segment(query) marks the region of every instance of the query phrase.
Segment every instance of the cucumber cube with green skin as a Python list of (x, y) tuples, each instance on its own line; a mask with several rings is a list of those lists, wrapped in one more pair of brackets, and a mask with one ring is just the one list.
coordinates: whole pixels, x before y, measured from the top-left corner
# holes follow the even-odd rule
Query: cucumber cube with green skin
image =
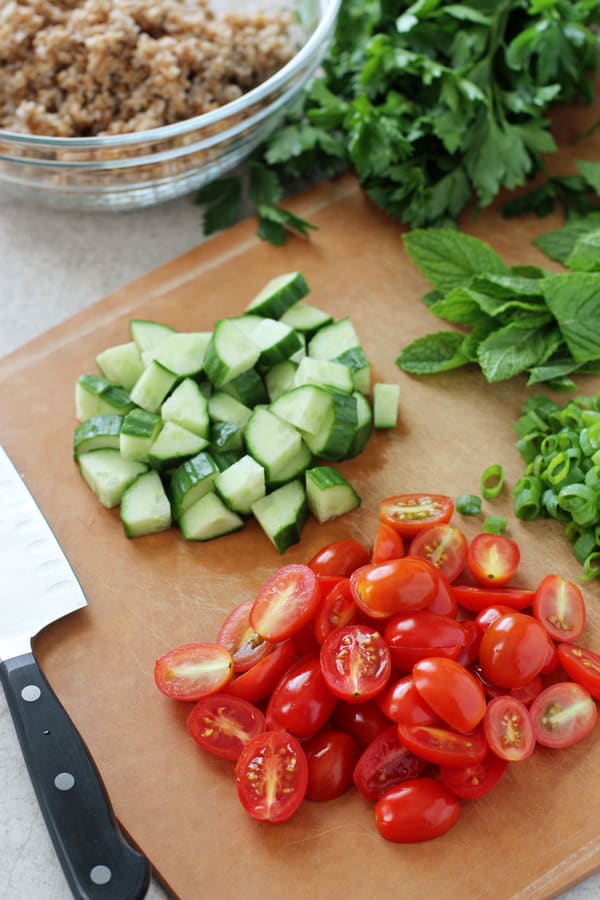
[(283, 392), (269, 406), (270, 411), (290, 424), (300, 431), (315, 435), (323, 428), (332, 404), (330, 392), (326, 388), (311, 384), (304, 384)]
[(187, 378), (177, 385), (161, 406), (161, 417), (166, 422), (170, 421), (208, 440), (210, 429), (210, 422), (208, 408), (208, 401), (200, 386), (193, 379)]
[(264, 468), (249, 455), (245, 455), (232, 465), (220, 473), (215, 481), (215, 490), (229, 508), (241, 515), (250, 515), (253, 503), (266, 494), (265, 476)]
[(276, 474), (269, 483), (270, 490), (281, 486), (295, 479), (304, 477), (304, 473), (314, 462), (314, 456), (306, 443), (302, 440), (300, 449), (297, 455), (290, 461), (288, 465), (278, 470)]
[(96, 358), (96, 362), (103, 375), (110, 381), (120, 386), (126, 391), (130, 391), (143, 372), (144, 366), (136, 344), (132, 341), (127, 343), (110, 347), (100, 353)]
[(397, 424), (398, 418), (400, 391), (400, 386), (395, 383), (391, 384), (385, 383), (375, 383), (373, 390), (373, 423), (375, 428), (380, 429), (394, 428)]
[(331, 406), (323, 426), (317, 434), (303, 433), (303, 438), (314, 455), (332, 461), (346, 459), (356, 433), (358, 423), (357, 400), (355, 396), (331, 390), (330, 395)]
[(121, 500), (120, 515), (126, 536), (130, 538), (134, 538), (167, 530), (171, 527), (171, 507), (160, 477), (156, 471), (148, 471), (139, 475), (136, 479), (124, 492)]
[(324, 360), (306, 357), (299, 363), (295, 378), (296, 385), (312, 384), (331, 388), (349, 394), (353, 393), (355, 387), (350, 369), (342, 363), (329, 360)]
[(214, 490), (214, 483), (220, 471), (216, 462), (208, 452), (202, 451), (194, 457), (177, 467), (171, 474), (170, 478), (169, 493), (175, 518), (179, 519), (184, 512), (208, 492)]
[(242, 450), (230, 450), (220, 451), (210, 447), (210, 454), (217, 466), (220, 472), (224, 471), (242, 458), (244, 454)]
[(373, 416), (371, 407), (366, 397), (361, 392), (357, 391), (353, 395), (357, 404), (357, 422), (355, 432), (345, 458), (348, 459), (360, 454), (364, 449), (371, 437)]
[(216, 324), (207, 348), (204, 363), (204, 369), (208, 378), (215, 387), (219, 387), (231, 381), (245, 371), (254, 367), (260, 355), (260, 349), (232, 320), (222, 319)]
[(256, 364), (259, 370), (265, 370), (277, 363), (290, 358), (299, 351), (304, 351), (304, 344), (300, 335), (292, 328), (272, 318), (264, 318), (259, 320), (259, 324), (249, 332), (249, 337), (260, 349), (260, 355)]
[(308, 511), (305, 489), (301, 481), (297, 479), (278, 488), (255, 502), (252, 506), (252, 513), (265, 533), (279, 552), (284, 553), (286, 549), (299, 541), (302, 529), (307, 519)]
[(211, 427), (210, 436), (210, 451), (224, 452), (234, 450), (241, 450), (243, 447), (243, 433), (241, 428), (237, 425), (231, 422), (214, 422)]
[(132, 319), (129, 323), (130, 336), (136, 345), (141, 356), (144, 352), (153, 351), (170, 336), (175, 333), (175, 329), (165, 324), (149, 320)]
[(352, 486), (342, 475), (338, 470), (330, 466), (320, 466), (307, 470), (305, 476), (305, 483), (308, 506), (309, 510), (321, 524), (345, 514), (360, 506), (361, 502), (360, 498)]
[(205, 541), (213, 539), (238, 530), (244, 526), (244, 519), (226, 506), (222, 499), (214, 491), (206, 494), (185, 511), (179, 519), (179, 526), (184, 537), (188, 540)]
[(277, 276), (269, 281), (247, 306), (245, 312), (251, 314), (255, 314), (278, 319), (291, 307), (309, 293), (309, 288), (303, 275), (299, 272), (291, 272)]
[(123, 458), (148, 462), (151, 449), (163, 427), (163, 421), (159, 415), (137, 408), (129, 412), (123, 421), (120, 436), (120, 451)]
[(371, 385), (371, 367), (362, 346), (356, 346), (345, 351), (336, 357), (334, 361), (341, 363), (348, 367), (351, 372), (354, 388), (364, 394), (369, 394)]
[(79, 377), (76, 383), (75, 396), (76, 417), (81, 422), (93, 417), (101, 415), (124, 415), (134, 405), (128, 393), (102, 376), (91, 374), (84, 374)]
[(360, 342), (351, 320), (347, 316), (337, 321), (323, 327), (309, 340), (308, 351), (309, 355), (318, 359), (335, 359), (347, 351), (360, 346)]
[(265, 382), (269, 398), (271, 402), (276, 400), (280, 395), (296, 386), (295, 378), (297, 369), (297, 365), (289, 359), (273, 366), (265, 375)]
[(151, 466), (161, 472), (180, 464), (184, 461), (195, 456), (208, 445), (208, 441), (204, 438), (191, 432), (172, 422), (166, 422), (150, 449), (148, 459)]
[(295, 329), (295, 330), (307, 335), (311, 335), (326, 325), (332, 323), (332, 316), (319, 308), (302, 300), (300, 300), (288, 309), (280, 318), (281, 321)]
[(217, 391), (208, 399), (208, 409), (209, 417), (215, 422), (227, 422), (232, 423), (243, 429), (253, 410), (230, 395), (222, 391)]
[(115, 449), (100, 449), (81, 454), (78, 458), (78, 464), (82, 476), (99, 500), (102, 505), (109, 509), (119, 505), (124, 492), (140, 474), (147, 470), (147, 466), (143, 463), (136, 461), (123, 459), (119, 451)]
[(199, 374), (202, 370), (207, 347), (212, 335), (212, 332), (177, 332), (169, 336), (154, 349), (153, 357), (156, 361), (179, 376), (185, 377)]
[(268, 402), (269, 399), (265, 385), (261, 377), (255, 369), (251, 368), (243, 372), (227, 383), (221, 386), (220, 390), (230, 395), (248, 407), (253, 408), (257, 405)]
[(114, 415), (93, 416), (75, 428), (73, 449), (75, 457), (85, 452), (100, 449), (119, 449), (121, 428), (125, 417)]
[(299, 433), (294, 427), (263, 407), (256, 407), (247, 423), (244, 433), (247, 451), (251, 456), (265, 468), (267, 485), (280, 482), (280, 475), (291, 465), (301, 452), (302, 444), (302, 439)]
[(152, 360), (143, 372), (131, 391), (131, 398), (136, 405), (149, 412), (156, 413), (178, 380), (178, 376), (160, 364), (156, 360)]

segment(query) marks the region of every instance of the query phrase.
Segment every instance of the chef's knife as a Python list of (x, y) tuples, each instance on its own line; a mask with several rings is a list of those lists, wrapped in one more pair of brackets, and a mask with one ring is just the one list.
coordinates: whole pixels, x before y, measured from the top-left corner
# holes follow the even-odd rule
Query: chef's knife
[(5, 451), (0, 444), (0, 677), (31, 779), (50, 834), (73, 895), (86, 900), (134, 900), (146, 896), (151, 869), (145, 857), (129, 845), (119, 829), (96, 767), (82, 739), (44, 677), (31, 650), (31, 639), (44, 627), (59, 618), (87, 605), (87, 600), (52, 531)]

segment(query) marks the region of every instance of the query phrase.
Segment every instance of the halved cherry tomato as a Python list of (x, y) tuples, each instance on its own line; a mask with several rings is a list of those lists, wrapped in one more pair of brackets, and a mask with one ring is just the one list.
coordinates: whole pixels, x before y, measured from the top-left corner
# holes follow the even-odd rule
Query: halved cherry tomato
[(504, 535), (484, 532), (477, 535), (472, 539), (468, 547), (467, 560), (467, 565), (474, 579), (480, 584), (486, 586), (491, 584), (499, 586), (506, 585), (514, 575), (520, 562), (520, 551), (516, 542)]
[(580, 646), (565, 643), (558, 646), (558, 658), (565, 672), (576, 682), (586, 689), (595, 699), (600, 700), (600, 655)]
[(308, 562), (308, 567), (318, 575), (333, 575), (349, 577), (354, 570), (368, 563), (370, 559), (370, 554), (367, 548), (355, 539), (345, 539), (328, 544), (319, 550)]
[(305, 797), (309, 800), (321, 802), (332, 800), (346, 792), (353, 785), (353, 772), (361, 752), (359, 744), (347, 733), (326, 728), (302, 744), (308, 763), (308, 783)]
[(491, 624), (503, 615), (514, 611), (511, 607), (500, 604), (493, 604), (478, 613), (475, 620), (482, 632), (486, 630)]
[(375, 801), (391, 788), (408, 779), (416, 778), (425, 769), (427, 762), (411, 752), (399, 741), (397, 727), (393, 724), (383, 732), (364, 750), (355, 767), (353, 776), (354, 784), (362, 795), (369, 801)]
[(531, 706), (530, 713), (536, 739), (541, 745), (552, 748), (563, 748), (571, 746), (588, 735), (595, 725), (597, 718), (597, 705), (587, 690), (575, 682), (558, 682), (546, 688), (536, 697)]
[(259, 661), (250, 669), (242, 673), (227, 684), (223, 690), (230, 694), (240, 697), (251, 703), (256, 703), (268, 697), (275, 687), (294, 662), (296, 656), (296, 652), (293, 641), (289, 639), (279, 644), (275, 645), (271, 653)]
[(467, 610), (477, 613), (494, 605), (503, 605), (515, 610), (522, 610), (532, 605), (535, 595), (534, 591), (518, 588), (500, 587), (493, 589), (470, 585), (462, 585), (452, 584), (451, 589), (454, 596), (460, 606)]
[(474, 620), (463, 620), (461, 623), (465, 631), (466, 637), (466, 642), (461, 652), (456, 661), (466, 668), (470, 666), (478, 657), (481, 638), (481, 631)]
[(406, 551), (402, 536), (391, 526), (381, 522), (378, 528), (375, 539), (371, 558), (371, 562), (381, 562), (404, 557)]
[(242, 751), (252, 738), (266, 730), (266, 721), (261, 711), (251, 703), (228, 694), (213, 694), (198, 701), (191, 710), (186, 721), (188, 731), (195, 741), (214, 755), (231, 760), (237, 760)]
[(416, 662), (428, 656), (445, 656), (457, 660), (467, 640), (467, 634), (463, 625), (451, 617), (436, 615), (427, 608), (393, 616), (387, 621), (384, 631), (384, 637), (389, 647), (393, 665), (401, 671), (410, 671)]
[(487, 745), (481, 725), (471, 733), (459, 733), (440, 726), (410, 725), (400, 721), (397, 725), (399, 741), (415, 754), (435, 764), (464, 767), (480, 762), (484, 757), (487, 751)]
[(279, 729), (286, 729), (300, 739), (311, 737), (325, 725), (336, 705), (337, 699), (331, 692), (323, 676), (318, 656), (301, 659), (294, 663), (275, 688), (269, 700), (266, 713), (267, 727), (272, 730)]
[(404, 537), (412, 538), (420, 531), (434, 524), (449, 522), (454, 511), (454, 503), (449, 496), (435, 494), (417, 493), (411, 494), (396, 495), (382, 500), (379, 508), (380, 520), (393, 528)]
[(413, 539), (409, 548), (409, 555), (423, 557), (427, 559), (441, 571), (449, 582), (453, 582), (463, 570), (466, 561), (468, 545), (465, 535), (457, 528), (446, 523), (442, 523), (431, 526), (419, 532)]
[(397, 613), (427, 607), (436, 595), (440, 576), (436, 569), (424, 560), (415, 558), (403, 558), (385, 562), (366, 565), (358, 569), (351, 575), (350, 580), (353, 598), (361, 611), (372, 618), (386, 618)]
[(335, 727), (351, 735), (358, 743), (364, 747), (368, 746), (375, 738), (391, 724), (389, 719), (379, 708), (373, 700), (358, 704), (349, 703), (339, 700), (332, 715), (332, 721)]
[(232, 654), (234, 672), (241, 672), (250, 668), (257, 662), (271, 652), (273, 648), (273, 644), (267, 641), (254, 631), (250, 625), (249, 614), (254, 600), (250, 599), (236, 606), (222, 624), (217, 635), (216, 643), (226, 648)]
[(507, 694), (493, 699), (488, 703), (483, 722), (485, 736), (492, 751), (499, 757), (507, 761), (519, 761), (528, 758), (534, 751), (536, 742), (532, 722), (529, 711), (525, 705), (514, 697)]
[(314, 632), (318, 643), (322, 644), (328, 635), (336, 628), (357, 623), (361, 615), (352, 595), (349, 578), (343, 578), (337, 582), (320, 602), (314, 621)]
[(533, 606), (533, 613), (554, 640), (567, 643), (578, 639), (585, 629), (586, 616), (585, 602), (580, 588), (574, 583), (555, 574), (551, 574), (543, 578), (536, 591)]
[(486, 705), (485, 695), (481, 685), (474, 675), (454, 660), (441, 657), (430, 657), (420, 661), (413, 667), (412, 674), (413, 680), (420, 695), (436, 714), (453, 729), (460, 732), (470, 732), (480, 723), (484, 716)]
[(410, 843), (426, 841), (442, 835), (455, 825), (460, 815), (461, 808), (459, 800), (447, 787), (435, 779), (423, 777), (412, 780), (393, 788), (377, 801), (375, 808), (376, 825), (380, 834), (389, 841), (401, 843)]
[(190, 643), (172, 649), (157, 659), (154, 668), (154, 677), (156, 685), (161, 692), (171, 698), (184, 701), (196, 701), (203, 697), (221, 690), (233, 676), (233, 661), (230, 652), (217, 644), (207, 643)]
[(457, 797), (470, 800), (479, 798), (487, 794), (495, 787), (506, 770), (508, 762), (489, 751), (481, 762), (464, 768), (440, 766), (440, 777), (443, 784)]
[(389, 678), (391, 671), (391, 656), (387, 643), (377, 630), (367, 625), (355, 624), (336, 629), (327, 637), (322, 646), (320, 655), (321, 671), (330, 690), (338, 697), (348, 702), (364, 702), (371, 699), (384, 688)]
[(292, 635), (311, 619), (318, 605), (319, 597), (316, 575), (308, 566), (301, 564), (289, 564), (276, 571), (264, 584), (253, 602), (249, 617), (250, 627), (267, 641), (278, 642)]
[(294, 736), (281, 730), (263, 732), (249, 742), (237, 760), (235, 771), (237, 791), (242, 806), (254, 819), (275, 823), (287, 820), (295, 813), (304, 798), (308, 781), (308, 764), (302, 747)]
[(441, 571), (437, 570), (438, 577), (437, 582), (437, 590), (434, 597), (427, 607), (428, 610), (439, 615), (444, 615), (453, 618), (457, 618), (458, 612), (458, 603), (455, 597), (450, 584)]
[(427, 704), (416, 689), (412, 676), (408, 675), (392, 684), (375, 698), (375, 702), (390, 720), (397, 722), (403, 721), (407, 724), (417, 725), (422, 724), (427, 725), (440, 724), (440, 718)]
[(290, 638), (294, 646), (297, 656), (319, 655), (320, 650), (320, 645), (316, 637), (314, 629), (314, 624), (313, 620), (309, 620), (299, 629), (292, 634)]
[(487, 680), (502, 687), (514, 688), (525, 685), (538, 675), (546, 662), (548, 651), (548, 638), (545, 631), (536, 619), (518, 612), (503, 615), (490, 625), (483, 634), (480, 646), (479, 655), (482, 672)]

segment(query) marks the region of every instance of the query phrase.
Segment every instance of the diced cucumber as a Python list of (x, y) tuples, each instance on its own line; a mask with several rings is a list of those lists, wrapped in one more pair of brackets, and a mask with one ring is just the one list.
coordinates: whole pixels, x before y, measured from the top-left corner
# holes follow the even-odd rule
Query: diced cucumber
[(281, 321), (298, 331), (305, 334), (310, 335), (326, 325), (332, 323), (332, 316), (319, 308), (304, 301), (300, 300), (288, 309), (280, 318)]
[(288, 483), (255, 502), (252, 507), (252, 513), (265, 533), (279, 552), (283, 553), (286, 549), (300, 540), (301, 532), (307, 518), (308, 510), (305, 490), (301, 481), (297, 479)]
[(221, 386), (220, 390), (232, 396), (240, 402), (251, 408), (262, 403), (267, 403), (269, 398), (263, 381), (261, 377), (255, 369), (248, 369), (227, 383)]
[(144, 367), (136, 343), (133, 341), (108, 348), (96, 356), (96, 362), (102, 374), (110, 381), (120, 386), (126, 391), (130, 391), (142, 373)]
[(364, 394), (369, 394), (371, 385), (371, 366), (361, 346), (356, 346), (345, 351), (335, 358), (335, 361), (342, 363), (350, 369), (355, 389)]
[(211, 332), (176, 332), (168, 337), (153, 350), (153, 358), (163, 366), (178, 375), (184, 377), (196, 375), (202, 371), (206, 350), (211, 337)]
[(343, 515), (360, 506), (360, 498), (352, 486), (342, 475), (338, 470), (330, 466), (318, 466), (307, 471), (305, 475), (306, 492), (308, 505), (310, 511), (321, 524)]
[(151, 447), (148, 458), (151, 466), (156, 469), (163, 471), (178, 465), (190, 458), (195, 456), (208, 445), (208, 440), (185, 429), (173, 422), (166, 422)]
[(119, 449), (120, 433), (124, 417), (112, 415), (104, 415), (102, 416), (95, 416), (85, 421), (75, 428), (73, 448), (75, 458), (82, 453), (104, 448)]
[(364, 449), (370, 438), (372, 431), (372, 412), (371, 407), (367, 399), (360, 391), (353, 393), (357, 403), (357, 422), (355, 432), (351, 443), (345, 458), (351, 458), (361, 453)]
[(121, 502), (120, 515), (126, 536), (132, 538), (164, 531), (171, 527), (171, 510), (169, 501), (158, 473), (154, 471), (148, 471), (139, 475), (133, 483), (124, 491)]
[(304, 440), (314, 455), (332, 461), (346, 459), (356, 433), (358, 421), (357, 401), (355, 396), (341, 393), (336, 391), (330, 391), (331, 405), (323, 426), (317, 434), (303, 433)]
[(242, 429), (237, 425), (231, 422), (215, 422), (211, 425), (210, 436), (210, 451), (225, 452), (239, 450), (243, 449)]
[(97, 497), (102, 505), (109, 509), (118, 505), (126, 488), (143, 472), (147, 471), (147, 466), (140, 462), (122, 459), (119, 450), (113, 449), (100, 449), (81, 454), (78, 458), (78, 465), (83, 478)]
[(163, 426), (162, 418), (157, 414), (148, 412), (142, 409), (134, 409), (129, 412), (123, 421), (120, 437), (120, 451), (123, 458), (144, 462), (148, 462), (150, 451)]
[(292, 306), (309, 293), (309, 288), (303, 275), (299, 272), (290, 272), (278, 276), (270, 280), (265, 286), (253, 299), (246, 308), (246, 312), (278, 319)]
[(219, 469), (211, 454), (203, 451), (176, 468), (171, 474), (170, 478), (169, 493), (172, 504), (174, 517), (178, 519), (183, 513), (208, 492), (214, 490), (214, 482), (219, 473)]
[(237, 462), (244, 455), (243, 450), (228, 450), (222, 451), (211, 448), (210, 453), (220, 472), (222, 472)]
[(335, 359), (345, 352), (360, 345), (359, 339), (352, 323), (348, 316), (323, 327), (313, 336), (308, 345), (308, 352), (310, 356), (320, 359)]
[(210, 417), (213, 421), (228, 422), (232, 423), (243, 429), (252, 412), (251, 408), (243, 404), (230, 395), (221, 391), (217, 391), (208, 399), (208, 412)]
[(219, 387), (231, 381), (242, 373), (254, 367), (260, 355), (260, 349), (232, 320), (222, 319), (216, 324), (207, 348), (204, 363), (204, 369), (209, 379), (214, 386)]
[(129, 323), (130, 336), (136, 345), (140, 354), (142, 354), (146, 351), (154, 351), (167, 338), (173, 334), (176, 330), (169, 326), (158, 322), (148, 320), (132, 319)]
[(202, 437), (208, 439), (210, 428), (210, 423), (208, 409), (208, 402), (200, 387), (194, 380), (187, 378), (177, 385), (170, 396), (164, 401), (161, 407), (161, 416), (165, 422), (172, 422)]
[(277, 363), (290, 358), (299, 351), (304, 351), (304, 344), (301, 337), (294, 329), (274, 319), (268, 318), (259, 319), (259, 324), (250, 330), (249, 337), (260, 349), (260, 355), (257, 362), (258, 369), (268, 369)]
[(183, 513), (179, 520), (179, 525), (183, 535), (187, 540), (206, 541), (235, 531), (243, 527), (244, 519), (226, 506), (222, 499), (215, 492), (209, 492), (197, 501)]
[(296, 385), (312, 384), (332, 388), (340, 392), (351, 394), (355, 389), (350, 369), (341, 363), (329, 360), (318, 359), (308, 356), (299, 363), (295, 378)]
[(81, 422), (93, 417), (101, 415), (125, 415), (134, 405), (129, 394), (123, 389), (113, 384), (103, 377), (92, 374), (84, 374), (78, 378), (75, 390), (75, 397), (76, 417)]
[(295, 387), (295, 376), (297, 368), (296, 364), (290, 360), (286, 360), (273, 366), (265, 375), (265, 382), (269, 399), (272, 401), (276, 400), (281, 394)]
[(244, 455), (239, 460), (219, 474), (215, 481), (215, 490), (224, 501), (230, 509), (242, 515), (250, 515), (252, 504), (265, 495), (266, 491), (264, 468), (249, 455)]
[(400, 386), (395, 383), (375, 383), (373, 390), (373, 423), (375, 428), (380, 429), (396, 427), (398, 419), (398, 413), (400, 393)]
[(267, 485), (280, 481), (280, 475), (290, 466), (301, 451), (302, 439), (299, 433), (294, 427), (263, 407), (259, 407), (254, 410), (247, 423), (245, 431), (245, 440), (248, 453), (265, 468)]
[(304, 384), (281, 393), (269, 408), (274, 414), (288, 422), (300, 431), (316, 434), (323, 428), (332, 404), (330, 392), (322, 387), (309, 384)]
[(176, 374), (167, 369), (155, 360), (152, 360), (143, 372), (131, 391), (131, 398), (136, 405), (149, 412), (157, 413), (165, 399), (176, 383), (178, 379)]
[(299, 451), (288, 464), (277, 472), (277, 477), (269, 482), (269, 489), (279, 487), (292, 480), (303, 477), (304, 473), (314, 462), (314, 457), (307, 444), (303, 440)]

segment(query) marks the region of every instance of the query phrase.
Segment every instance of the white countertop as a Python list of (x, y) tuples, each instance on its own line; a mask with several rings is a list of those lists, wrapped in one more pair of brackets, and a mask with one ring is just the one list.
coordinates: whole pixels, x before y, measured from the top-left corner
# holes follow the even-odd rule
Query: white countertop
[[(54, 211), (19, 204), (7, 198), (0, 187), (0, 357), (123, 285), (198, 244), (203, 240), (199, 210), (188, 197), (151, 209), (113, 215)], [(55, 856), (30, 784), (4, 697), (0, 694), (0, 900), (67, 900), (71, 895)], [(600, 896), (600, 873), (562, 895), (563, 900), (597, 900)], [(147, 896), (152, 900), (164, 900), (166, 893), (154, 880)]]

